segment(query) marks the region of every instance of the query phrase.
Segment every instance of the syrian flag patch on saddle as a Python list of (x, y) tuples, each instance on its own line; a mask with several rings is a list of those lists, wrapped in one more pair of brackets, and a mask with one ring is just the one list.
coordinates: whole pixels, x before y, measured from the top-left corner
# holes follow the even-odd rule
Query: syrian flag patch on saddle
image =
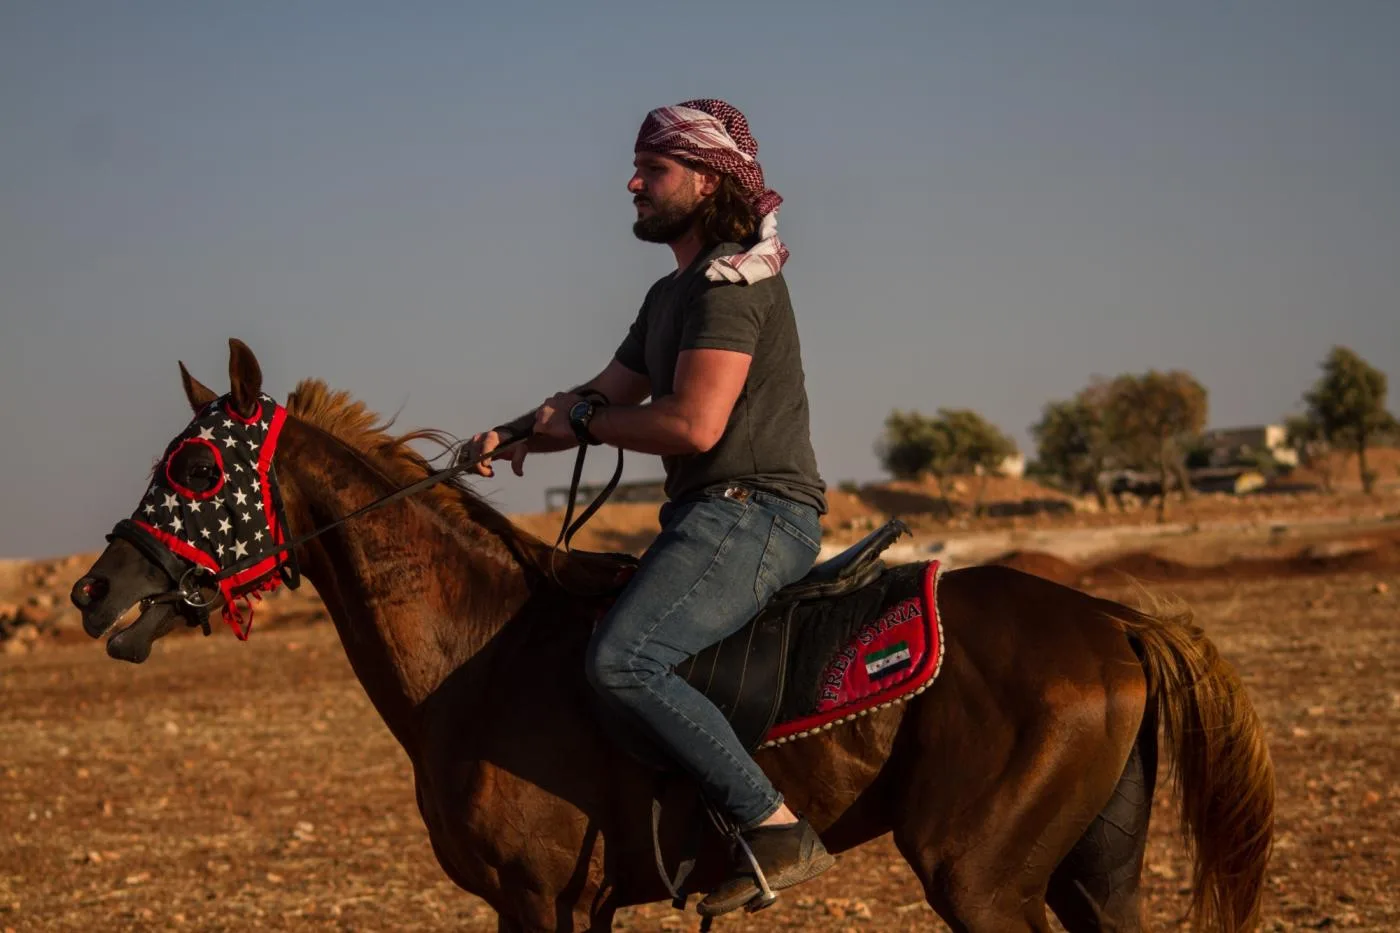
[(944, 656), (944, 639), (936, 601), (939, 562), (893, 566), (874, 582), (846, 596), (799, 606), (791, 623), (791, 656), (776, 722), (763, 737), (762, 747), (782, 744), (911, 697), (928, 688), (939, 674)]

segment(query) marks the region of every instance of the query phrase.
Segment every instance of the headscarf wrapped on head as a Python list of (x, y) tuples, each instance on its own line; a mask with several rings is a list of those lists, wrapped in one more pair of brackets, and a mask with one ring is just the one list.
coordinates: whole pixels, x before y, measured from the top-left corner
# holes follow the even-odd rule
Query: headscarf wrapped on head
[(744, 252), (712, 260), (704, 272), (710, 281), (750, 284), (777, 275), (789, 256), (789, 251), (778, 238), (777, 212), (783, 198), (765, 185), (763, 170), (757, 159), (758, 146), (742, 113), (725, 101), (714, 99), (697, 99), (650, 111), (640, 128), (635, 147), (636, 152), (653, 152), (697, 163), (733, 177), (748, 197), (760, 218), (759, 241)]

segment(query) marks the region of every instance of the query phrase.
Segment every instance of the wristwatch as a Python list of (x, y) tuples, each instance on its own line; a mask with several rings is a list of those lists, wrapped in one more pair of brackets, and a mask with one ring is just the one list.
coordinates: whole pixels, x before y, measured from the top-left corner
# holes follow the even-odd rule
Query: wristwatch
[(595, 400), (587, 398), (582, 398), (569, 409), (568, 416), (569, 423), (580, 444), (599, 446), (602, 442), (592, 435), (588, 428), (591, 421), (601, 404)]

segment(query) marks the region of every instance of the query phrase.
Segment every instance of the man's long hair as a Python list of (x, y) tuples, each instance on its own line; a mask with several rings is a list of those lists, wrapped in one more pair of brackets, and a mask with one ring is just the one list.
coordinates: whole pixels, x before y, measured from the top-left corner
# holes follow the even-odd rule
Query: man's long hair
[(723, 174), (717, 190), (697, 208), (696, 216), (701, 234), (708, 246), (729, 241), (742, 245), (750, 245), (758, 230), (760, 219), (755, 208), (738, 182), (731, 175)]

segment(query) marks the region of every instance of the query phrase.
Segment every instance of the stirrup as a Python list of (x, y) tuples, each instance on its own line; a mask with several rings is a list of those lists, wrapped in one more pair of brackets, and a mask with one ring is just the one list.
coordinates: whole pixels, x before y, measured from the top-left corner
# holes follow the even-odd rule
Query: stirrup
[(741, 833), (734, 831), (734, 839), (747, 859), (753, 871), (759, 891), (758, 895), (744, 904), (743, 909), (750, 914), (771, 906), (776, 902), (778, 895), (772, 890), (760, 865), (751, 848)]

